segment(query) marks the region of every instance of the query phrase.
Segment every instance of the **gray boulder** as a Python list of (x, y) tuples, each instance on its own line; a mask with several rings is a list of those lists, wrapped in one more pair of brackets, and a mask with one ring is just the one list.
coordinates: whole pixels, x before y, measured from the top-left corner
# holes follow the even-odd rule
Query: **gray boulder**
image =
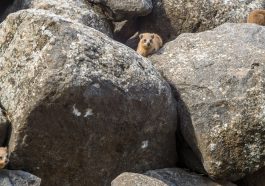
[(108, 36), (112, 36), (112, 32), (111, 23), (108, 21), (103, 13), (100, 8), (93, 6), (85, 1), (86, 0), (77, 0), (79, 1), (73, 0), (15, 0), (14, 2), (6, 11), (2, 16), (2, 20), (7, 14), (23, 9), (33, 8), (36, 9), (43, 9), (51, 12), (52, 13), (66, 17), (93, 28), (108, 35)]
[(26, 172), (18, 170), (7, 170), (1, 169), (0, 172), (0, 185), (3, 186), (40, 186), (41, 182), (41, 179), (39, 178), (38, 177)]
[(265, 164), (265, 114), (264, 110), (265, 100), (264, 82), (265, 74), (265, 27), (249, 24), (225, 24), (213, 30), (195, 34), (182, 34), (175, 40), (166, 44), (159, 54), (150, 57), (155, 66), (175, 89), (175, 95), (178, 100), (181, 132), (185, 140), (201, 160), (206, 171), (212, 178), (232, 180), (237, 180), (262, 168)]
[(42, 185), (109, 185), (111, 180), (124, 171), (141, 171), (175, 165), (177, 157), (175, 140), (176, 122), (176, 106), (169, 86), (152, 65), (150, 61), (138, 55), (131, 49), (111, 39), (102, 33), (71, 20), (42, 10), (27, 9), (10, 15), (0, 26), (0, 70), (0, 101), (5, 109), (10, 113), (10, 120), (13, 128), (9, 144), (10, 158), (10, 168), (15, 169), (24, 169), (44, 179)]
[(162, 181), (158, 179), (147, 176), (142, 174), (134, 173), (125, 172), (120, 175), (111, 182), (111, 186), (137, 186), (135, 185), (144, 186), (167, 186), (167, 184)]
[(152, 4), (152, 0), (124, 0), (120, 1), (114, 0), (88, 0), (89, 2), (99, 4), (105, 9), (106, 13), (109, 17), (110, 18), (116, 21), (120, 21), (125, 19), (129, 19), (134, 17), (145, 16), (149, 14), (152, 10), (153, 6)]
[(111, 185), (114, 186), (134, 186), (138, 185), (145, 186), (234, 186), (236, 185), (228, 182), (216, 182), (204, 176), (203, 176), (190, 172), (177, 168), (168, 168), (166, 169), (155, 170), (147, 171), (147, 172), (143, 174), (129, 173), (123, 173), (113, 180)]
[(246, 17), (249, 12), (253, 9), (261, 9), (265, 8), (265, 2), (262, 0), (246, 0), (248, 1), (236, 0), (223, 1), (217, 0), (153, 0), (153, 9), (152, 13), (147, 16), (141, 18), (140, 24), (141, 32), (155, 32), (161, 35), (165, 41), (171, 40), (176, 38), (179, 34), (189, 32), (198, 32), (208, 30), (213, 28), (226, 22), (238, 23), (241, 22), (246, 22)]

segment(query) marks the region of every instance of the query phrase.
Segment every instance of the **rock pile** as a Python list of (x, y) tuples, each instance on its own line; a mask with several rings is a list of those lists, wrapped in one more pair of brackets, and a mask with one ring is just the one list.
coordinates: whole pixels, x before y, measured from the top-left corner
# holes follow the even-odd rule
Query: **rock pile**
[[(239, 0), (223, 1), (194, 0), (190, 1), (156, 0), (129, 1), (99, 0), (58, 0), (16, 0), (9, 2), (1, 0), (0, 27), (0, 146), (8, 146), (9, 156), (8, 169), (23, 170), (29, 172), (5, 170), (0, 170), (0, 185), (7, 186), (25, 185), (39, 186), (41, 177), (43, 186), (99, 186), (146, 185), (169, 186), (194, 186), (264, 186), (265, 144), (265, 28), (254, 24), (244, 24), (247, 13), (253, 9), (265, 8), (265, 3), (260, 0), (243, 1)], [(140, 56), (132, 49), (137, 43), (137, 34), (145, 31), (159, 33), (167, 43), (159, 52), (147, 59)], [(131, 46), (130, 48), (114, 40), (118, 40)], [(131, 35), (135, 36), (128, 40)]]

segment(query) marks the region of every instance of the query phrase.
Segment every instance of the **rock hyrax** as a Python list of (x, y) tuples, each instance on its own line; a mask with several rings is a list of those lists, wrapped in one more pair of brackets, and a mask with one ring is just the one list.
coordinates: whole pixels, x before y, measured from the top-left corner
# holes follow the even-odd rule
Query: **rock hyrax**
[(256, 24), (265, 26), (265, 10), (255, 10), (251, 12), (250, 13), (248, 16), (247, 23), (254, 23)]
[(160, 36), (156, 34), (152, 33), (143, 33), (139, 35), (140, 39), (137, 49), (137, 53), (145, 57), (147, 57), (149, 55), (153, 54), (159, 50), (162, 47), (163, 43), (163, 42)]
[(7, 148), (5, 147), (0, 147), (0, 169), (3, 169), (6, 165), (8, 162), (8, 155)]

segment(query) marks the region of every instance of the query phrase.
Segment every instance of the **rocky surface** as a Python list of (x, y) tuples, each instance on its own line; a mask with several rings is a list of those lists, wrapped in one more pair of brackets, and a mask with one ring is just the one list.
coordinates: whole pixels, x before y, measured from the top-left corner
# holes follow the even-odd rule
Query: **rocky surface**
[(167, 184), (162, 181), (158, 179), (154, 178), (141, 174), (135, 173), (131, 173), (125, 172), (120, 175), (111, 182), (111, 186), (134, 186), (138, 185), (143, 186), (167, 186)]
[(110, 23), (105, 17), (102, 11), (98, 8), (88, 3), (84, 0), (55, 0), (57, 1), (51, 0), (15, 0), (13, 4), (8, 8), (2, 17), (4, 17), (8, 14), (22, 9), (34, 8), (35, 9), (43, 9), (51, 12), (52, 13), (64, 16), (64, 17), (69, 18), (83, 24), (93, 28), (106, 34), (109, 36), (112, 36), (112, 27)]
[(29, 173), (23, 171), (15, 170), (6, 170), (2, 169), (1, 171), (0, 169), (0, 185), (3, 186), (40, 186), (41, 182), (41, 179)]
[[(210, 31), (194, 34), (183, 34), (176, 38), (180, 33), (205, 31), (227, 22), (241, 23), (246, 21), (246, 16), (252, 9), (265, 8), (264, 0), (210, 0), (175, 1), (171, 0), (126, 0), (122, 1), (110, 0), (1, 0), (0, 6), (0, 74), (0, 146), (8, 146), (10, 157), (9, 168), (25, 170), (42, 178), (42, 186), (71, 185), (110, 185), (111, 181), (120, 174), (111, 185), (140, 185), (223, 186), (234, 185), (228, 181), (235, 181), (240, 186), (264, 186), (265, 146), (265, 27), (248, 24), (226, 24)], [(135, 51), (113, 40), (117, 40), (136, 50), (140, 32), (155, 32), (162, 36), (164, 42), (175, 40), (166, 44), (159, 53), (147, 59), (139, 56)], [(6, 186), (21, 185), (39, 185), (41, 180), (25, 172), (2, 170), (0, 174), (0, 185)], [(200, 173), (200, 175), (177, 168), (163, 168), (178, 166)], [(7, 15), (22, 9), (26, 9), (11, 15), (4, 21)], [(227, 180), (220, 183), (212, 180)], [(128, 173), (124, 171), (143, 173)]]
[(246, 22), (246, 17), (248, 13), (251, 9), (265, 8), (265, 2), (262, 0), (249, 0), (245, 1), (239, 0), (181, 0), (177, 1), (171, 0), (153, 0), (153, 5), (154, 7), (152, 13), (147, 16), (141, 18), (140, 25), (142, 32), (154, 32), (160, 34), (163, 38), (166, 41), (174, 39), (181, 33), (203, 31), (214, 28), (219, 25), (226, 22), (237, 23), (242, 22)]
[(112, 20), (120, 21), (125, 19), (129, 19), (134, 17), (145, 16), (149, 14), (152, 10), (153, 6), (152, 4), (152, 0), (124, 0), (120, 1), (114, 0), (88, 0), (89, 2), (99, 4), (105, 9), (105, 11), (109, 18), (114, 19)]
[(10, 121), (13, 128), (9, 144), (10, 158), (10, 168), (26, 170), (42, 178), (42, 185), (109, 185), (110, 181), (123, 171), (143, 171), (175, 165), (177, 156), (175, 143), (176, 115), (175, 103), (169, 86), (151, 64), (149, 60), (143, 58), (131, 49), (111, 39), (105, 35), (93, 29), (66, 18), (42, 10), (28, 9), (10, 15), (0, 26), (0, 101), (2, 105), (10, 114)]
[(230, 180), (237, 180), (262, 168), (265, 164), (265, 114), (264, 110), (265, 100), (265, 84), (264, 80), (265, 76), (265, 27), (259, 26), (252, 24), (224, 24), (216, 29), (196, 34), (182, 34), (175, 40), (166, 44), (164, 48), (158, 54), (151, 57), (151, 59), (155, 65), (172, 86), (175, 90), (175, 95), (178, 100), (181, 132), (186, 141), (201, 160), (205, 169), (211, 177)]
[(114, 186), (133, 186), (137, 185), (150, 186), (235, 186), (234, 184), (226, 182), (221, 182), (217, 183), (206, 177), (177, 168), (167, 168), (169, 169), (154, 170), (148, 171), (144, 174), (128, 173), (124, 173), (120, 175), (114, 180), (113, 180), (111, 185)]

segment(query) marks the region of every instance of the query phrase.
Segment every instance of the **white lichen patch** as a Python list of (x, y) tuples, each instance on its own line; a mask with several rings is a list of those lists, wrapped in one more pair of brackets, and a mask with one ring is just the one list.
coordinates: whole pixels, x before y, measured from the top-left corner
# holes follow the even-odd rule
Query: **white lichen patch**
[(209, 145), (209, 147), (210, 151), (214, 151), (216, 148), (216, 144), (212, 143)]
[(223, 131), (221, 127), (222, 126), (217, 125), (215, 126), (211, 129), (211, 133), (209, 134), (213, 137), (216, 136), (220, 136), (218, 135)]
[(223, 164), (222, 163), (221, 161), (217, 161), (213, 163), (218, 167), (219, 167)]
[(72, 112), (74, 115), (78, 117), (81, 116), (81, 113), (76, 107), (74, 103), (73, 107), (73, 111)]
[(93, 115), (93, 110), (90, 108), (88, 108), (87, 107), (86, 112), (84, 116), (84, 117), (88, 117)]
[(92, 87), (99, 88), (100, 88), (100, 84), (96, 83), (92, 85), (94, 86)]
[(142, 141), (141, 149), (142, 147), (142, 149), (146, 149), (147, 148), (149, 144), (148, 140), (144, 140), (146, 141)]
[(213, 116), (214, 119), (220, 118), (220, 115), (219, 115), (215, 113)]

